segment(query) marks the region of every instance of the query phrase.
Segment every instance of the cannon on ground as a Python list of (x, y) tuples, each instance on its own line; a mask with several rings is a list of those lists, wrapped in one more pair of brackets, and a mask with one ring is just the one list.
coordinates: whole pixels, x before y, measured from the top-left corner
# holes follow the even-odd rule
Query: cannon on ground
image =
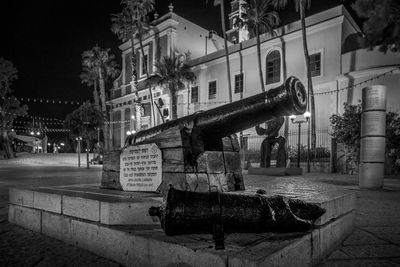
[[(241, 171), (240, 150), (239, 143), (235, 133), (251, 128), (275, 117), (304, 113), (307, 101), (306, 90), (300, 81), (294, 77), (290, 77), (280, 86), (259, 94), (212, 109), (192, 114), (137, 133), (127, 138), (125, 147), (138, 147), (145, 144), (156, 144), (161, 151), (162, 159), (162, 174), (161, 184), (158, 188), (165, 196), (171, 184), (176, 189), (207, 192), (214, 186), (220, 191), (229, 191), (244, 190), (244, 185)], [(103, 170), (102, 186), (108, 188), (121, 188), (118, 184), (120, 167), (119, 157), (120, 151), (106, 155)]]
[(161, 225), (167, 235), (194, 234), (213, 233), (217, 249), (222, 249), (224, 245), (224, 233), (269, 232), (301, 232), (309, 230), (313, 228), (315, 221), (326, 211), (317, 205), (294, 199), (287, 198), (283, 196), (267, 196), (260, 194), (254, 194), (222, 193), (218, 191), (212, 192), (193, 192), (177, 190), (171, 187), (168, 192), (166, 200), (163, 206), (159, 207), (151, 207), (149, 211), (150, 215), (160, 217)]

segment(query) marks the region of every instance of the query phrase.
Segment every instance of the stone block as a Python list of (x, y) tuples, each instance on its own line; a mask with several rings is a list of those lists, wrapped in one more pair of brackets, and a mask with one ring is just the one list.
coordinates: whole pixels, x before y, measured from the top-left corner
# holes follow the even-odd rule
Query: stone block
[(286, 168), (285, 171), (285, 175), (291, 176), (292, 175), (302, 175), (303, 173), (303, 169), (301, 168), (293, 167), (289, 167), (291, 168)]
[(222, 138), (222, 150), (225, 151), (233, 151), (233, 149), (231, 139), (230, 137), (226, 137)]
[(186, 179), (188, 187), (190, 191), (203, 192), (208, 192), (209, 190), (209, 184), (208, 175), (205, 173), (186, 173)]
[(331, 222), (326, 224), (320, 228), (313, 231), (312, 234), (312, 245), (311, 245), (313, 249), (312, 258), (313, 265), (320, 263), (322, 259), (328, 255), (338, 247), (342, 241), (346, 239), (354, 230), (355, 226), (355, 210), (350, 212)]
[(107, 152), (104, 153), (103, 166), (103, 170), (106, 171), (120, 171), (120, 157), (121, 151), (119, 150), (116, 150)]
[[(236, 184), (235, 177), (233, 173), (226, 173), (226, 183), (227, 191), (234, 191), (239, 189), (237, 189), (236, 188)], [(239, 188), (239, 186), (237, 187)]]
[(185, 172), (185, 168), (184, 149), (182, 148), (170, 148), (166, 149), (162, 149), (162, 166), (163, 172)]
[(40, 233), (41, 231), (41, 211), (36, 209), (33, 209), (21, 206), (10, 204), (9, 207), (9, 211), (8, 218), (9, 222), (23, 227), (36, 232)]
[(150, 216), (148, 213), (149, 208), (152, 206), (160, 206), (162, 203), (162, 197), (158, 198), (143, 198), (134, 202), (101, 202), (100, 207), (100, 223), (108, 225), (126, 225), (133, 224), (146, 225), (150, 225), (159, 224), (158, 218)]
[(122, 187), (120, 183), (120, 172), (106, 171), (102, 171), (101, 187), (106, 188), (120, 190), (122, 190)]
[(226, 182), (226, 175), (224, 174), (208, 174), (209, 184), (210, 184), (210, 188), (215, 187), (216, 187), (218, 191), (226, 191), (227, 187)]
[(78, 196), (72, 196), (62, 195), (62, 214), (66, 215), (79, 218), (97, 222), (100, 220), (100, 201), (96, 200), (85, 198)]
[(225, 173), (225, 167), (223, 155), (223, 152), (217, 151), (205, 151), (198, 156), (196, 160), (197, 170), (197, 172), (208, 173), (208, 174), (213, 173)]
[(241, 164), (240, 153), (238, 152), (225, 152), (224, 150), (223, 156), (224, 154), (224, 158), (225, 168), (226, 172), (241, 172)]
[(162, 182), (160, 186), (158, 187), (157, 191), (161, 193), (162, 195), (166, 196), (170, 186), (172, 186), (177, 189), (184, 190), (189, 189), (189, 187), (186, 181), (186, 173), (164, 173), (163, 171), (162, 178)]
[(34, 192), (30, 190), (14, 188), (11, 188), (9, 192), (9, 202), (12, 204), (14, 204), (27, 207), (33, 207), (34, 199)]
[(244, 182), (242, 173), (240, 172), (234, 172), (233, 175), (235, 183), (235, 190), (245, 190)]
[(325, 209), (326, 211), (315, 223), (315, 225), (320, 226), (325, 224), (331, 220), (339, 217), (355, 209), (356, 205), (355, 201), (356, 199), (354, 193), (346, 190), (338, 190), (334, 191), (330, 191), (319, 194), (314, 194), (301, 197), (299, 199), (312, 203), (316, 204)]
[(55, 238), (64, 242), (72, 244), (71, 235), (72, 235), (71, 230), (71, 224), (72, 218), (70, 217), (64, 216), (60, 214), (54, 214), (46, 212), (42, 212), (42, 233), (50, 237)]
[(41, 192), (35, 191), (34, 194), (34, 203), (33, 207), (37, 209), (48, 211), (56, 213), (61, 213), (61, 195), (59, 194), (53, 194), (45, 192)]

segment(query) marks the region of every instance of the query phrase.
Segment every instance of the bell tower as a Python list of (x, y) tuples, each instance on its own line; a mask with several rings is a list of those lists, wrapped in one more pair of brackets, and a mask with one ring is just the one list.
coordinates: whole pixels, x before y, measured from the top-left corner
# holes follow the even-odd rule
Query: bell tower
[(249, 39), (249, 34), (248, 30), (243, 27), (240, 27), (236, 25), (237, 22), (239, 18), (241, 18), (242, 14), (246, 12), (244, 6), (242, 5), (246, 4), (246, 2), (245, 0), (232, 0), (231, 3), (231, 11), (228, 16), (229, 18), (229, 29), (226, 33), (229, 42), (236, 43), (242, 42)]

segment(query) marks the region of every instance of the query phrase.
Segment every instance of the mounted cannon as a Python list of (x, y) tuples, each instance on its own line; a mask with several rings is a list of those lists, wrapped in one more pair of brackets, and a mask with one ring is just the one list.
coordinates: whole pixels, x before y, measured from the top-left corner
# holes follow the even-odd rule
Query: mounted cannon
[[(136, 191), (152, 191), (156, 185), (157, 190), (166, 195), (170, 184), (179, 189), (193, 191), (209, 191), (211, 186), (215, 186), (221, 191), (227, 191), (244, 190), (244, 185), (240, 165), (239, 143), (235, 133), (255, 126), (275, 117), (296, 114), (303, 114), (306, 108), (306, 91), (300, 81), (294, 77), (290, 77), (280, 86), (259, 94), (212, 109), (195, 113), (137, 133), (128, 137), (124, 150), (132, 149), (121, 156), (121, 163), (117, 162), (119, 155), (108, 157), (108, 161), (120, 165), (122, 189)], [(141, 150), (145, 153), (150, 150), (159, 155), (161, 162), (158, 166), (151, 166), (150, 170), (156, 170), (148, 173), (156, 177), (161, 176), (161, 185), (152, 184), (148, 186), (132, 186), (127, 189), (126, 180), (131, 185), (145, 184), (144, 182), (135, 183), (147, 178), (145, 174), (135, 180), (137, 167), (129, 164), (129, 159), (140, 157)], [(109, 168), (106, 156), (102, 182), (103, 187), (115, 187), (110, 181), (110, 171), (118, 172), (117, 168)], [(159, 156), (154, 155), (154, 160)]]

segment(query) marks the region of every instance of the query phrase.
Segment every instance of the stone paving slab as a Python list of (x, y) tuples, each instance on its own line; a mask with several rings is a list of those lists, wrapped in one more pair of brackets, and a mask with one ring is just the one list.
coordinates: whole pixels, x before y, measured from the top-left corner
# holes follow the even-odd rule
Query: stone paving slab
[(358, 260), (342, 260), (326, 262), (321, 265), (318, 266), (323, 267), (367, 267), (365, 266), (372, 267), (397, 267), (400, 265), (391, 259), (360, 259)]
[(19, 227), (6, 222), (0, 223), (0, 266), (80, 266), (99, 266), (116, 267), (121, 265), (111, 260), (106, 259), (85, 250), (69, 245), (65, 243)]
[(356, 229), (353, 234), (343, 242), (343, 245), (346, 246), (363, 245), (388, 244), (390, 243), (369, 233), (360, 229)]
[(344, 246), (341, 250), (345, 253), (353, 257), (354, 258), (367, 258), (386, 257), (390, 258), (391, 257), (396, 257), (400, 255), (400, 247), (395, 245), (389, 244), (376, 244), (374, 245), (368, 245), (348, 246)]

